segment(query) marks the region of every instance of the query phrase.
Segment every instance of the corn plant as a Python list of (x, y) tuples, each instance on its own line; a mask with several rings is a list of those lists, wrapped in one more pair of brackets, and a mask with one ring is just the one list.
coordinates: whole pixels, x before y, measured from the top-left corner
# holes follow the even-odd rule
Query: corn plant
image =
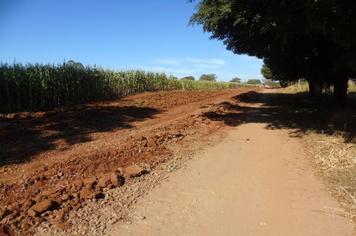
[(20, 64), (0, 64), (0, 112), (4, 113), (20, 111), (25, 111), (46, 110), (73, 104), (83, 103), (93, 101), (108, 100), (118, 98), (132, 94), (147, 91), (176, 90), (194, 90), (223, 89), (236, 87), (235, 83), (179, 80), (171, 76), (161, 73), (146, 72), (137, 70), (127, 71), (117, 71), (107, 70), (97, 67), (78, 67), (66, 63), (58, 65), (53, 65), (31, 64), (24, 65)]

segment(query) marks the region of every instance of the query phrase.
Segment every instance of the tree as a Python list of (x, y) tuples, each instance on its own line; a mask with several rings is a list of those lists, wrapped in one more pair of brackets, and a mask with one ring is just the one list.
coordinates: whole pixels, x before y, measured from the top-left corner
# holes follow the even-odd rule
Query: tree
[(265, 64), (264, 63), (261, 69), (261, 73), (266, 80), (278, 80), (278, 78), (275, 78), (277, 77), (273, 75), (269, 67)]
[(236, 77), (232, 79), (231, 78), (230, 82), (241, 83), (241, 79), (237, 77)]
[(217, 78), (216, 74), (202, 74), (199, 79), (201, 81), (211, 81), (215, 82), (217, 79)]
[(77, 69), (83, 70), (85, 68), (83, 64), (79, 62), (75, 62), (74, 60), (70, 60), (66, 62), (65, 65), (65, 66), (70, 67)]
[(282, 77), (272, 73), (271, 69), (265, 64), (264, 63), (261, 69), (261, 73), (266, 80), (264, 83), (272, 87), (276, 87), (276, 83), (272, 81), (279, 81), (280, 86), (284, 88), (289, 86), (290, 84), (291, 86), (291, 82), (287, 80), (284, 80)]
[(249, 81), (248, 79), (246, 83), (252, 85), (256, 85), (261, 84), (261, 81), (258, 79), (249, 79)]
[(196, 79), (192, 76), (187, 76), (180, 79), (183, 80), (189, 80), (193, 81)]
[(191, 17), (191, 22), (203, 25), (204, 30), (212, 33), (211, 38), (222, 40), (228, 49), (238, 54), (246, 54), (263, 59), (270, 69), (273, 75), (277, 75), (280, 80), (295, 81), (303, 77), (310, 83), (310, 94), (319, 94), (324, 83), (330, 83), (334, 85), (334, 96), (341, 101), (346, 95), (348, 78), (356, 76), (356, 14), (354, 14), (356, 7), (356, 1), (337, 0), (312, 1), (308, 0), (292, 1), (278, 1), (262, 0), (258, 1), (240, 0), (200, 0), (197, 12)]

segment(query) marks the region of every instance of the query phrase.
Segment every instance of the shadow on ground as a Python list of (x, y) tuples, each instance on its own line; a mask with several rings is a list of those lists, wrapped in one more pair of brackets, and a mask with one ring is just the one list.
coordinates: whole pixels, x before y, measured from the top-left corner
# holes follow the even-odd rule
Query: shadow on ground
[(356, 94), (351, 94), (346, 104), (341, 106), (332, 102), (332, 98), (327, 96), (317, 99), (312, 99), (305, 93), (292, 94), (280, 93), (270, 93), (248, 92), (239, 95), (233, 98), (232, 102), (224, 102), (218, 105), (215, 110), (204, 114), (204, 116), (212, 120), (222, 121), (226, 124), (232, 126), (237, 126), (246, 123), (266, 123), (266, 129), (293, 129), (290, 134), (295, 137), (299, 137), (303, 135), (308, 131), (312, 131), (329, 135), (339, 133), (344, 136), (345, 142), (356, 142), (355, 138), (356, 128)]
[(0, 141), (1, 145), (0, 154), (0, 166), (8, 164), (22, 162), (28, 160), (33, 156), (42, 152), (60, 147), (64, 149), (70, 145), (91, 141), (90, 133), (99, 132), (108, 132), (120, 129), (125, 129), (132, 128), (132, 122), (139, 121), (152, 117), (160, 111), (156, 109), (147, 107), (126, 106), (122, 107), (94, 105), (88, 106), (83, 105), (70, 109), (48, 112), (32, 117), (22, 117), (0, 118)]

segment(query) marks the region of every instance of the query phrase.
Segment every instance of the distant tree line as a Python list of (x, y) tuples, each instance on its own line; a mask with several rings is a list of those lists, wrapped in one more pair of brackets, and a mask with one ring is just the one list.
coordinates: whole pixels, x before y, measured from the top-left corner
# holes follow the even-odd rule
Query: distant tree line
[[(207, 81), (216, 82), (217, 80), (217, 75), (215, 74), (202, 74), (199, 78), (200, 81)], [(187, 76), (180, 79), (185, 80), (190, 80), (194, 81), (195, 79), (195, 77), (193, 76)]]
[[(242, 82), (242, 79), (238, 77), (235, 77), (230, 80), (231, 83), (245, 84), (256, 85), (262, 84), (262, 81), (258, 79), (249, 79), (245, 82)], [(217, 80), (217, 75), (215, 74), (203, 74), (199, 77), (199, 81), (207, 81), (216, 82)], [(182, 77), (181, 80), (189, 80), (194, 81), (195, 79), (195, 77), (193, 76), (185, 76), (187, 77)], [(267, 81), (267, 80), (265, 82), (269, 83)]]
[(195, 81), (195, 77), (193, 76), (187, 76), (180, 79), (184, 80), (188, 80)]

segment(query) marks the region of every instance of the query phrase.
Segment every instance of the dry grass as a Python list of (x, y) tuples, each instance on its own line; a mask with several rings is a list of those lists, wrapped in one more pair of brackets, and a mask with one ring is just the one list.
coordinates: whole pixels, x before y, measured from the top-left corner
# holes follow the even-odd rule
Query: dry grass
[[(308, 92), (309, 88), (308, 83), (305, 81), (301, 80), (301, 81), (294, 84), (288, 87), (287, 90), (290, 92), (296, 93), (301, 92)], [(351, 93), (356, 93), (356, 82), (354, 81), (350, 81), (348, 87), (348, 92)]]
[[(317, 169), (320, 170), (322, 176), (329, 182), (333, 192), (336, 196), (346, 212), (354, 222), (356, 225), (356, 139), (354, 138), (349, 140), (344, 138), (347, 136), (345, 132), (335, 130), (335, 134), (330, 134), (317, 133), (313, 131), (309, 131), (303, 138), (306, 148), (313, 160)], [(345, 131), (353, 125), (350, 125), (354, 123), (354, 113), (350, 113), (345, 111), (337, 111), (339, 112), (329, 114), (330, 124), (343, 124)], [(292, 93), (307, 92), (308, 90), (308, 85), (306, 81), (302, 81), (287, 88), (287, 91)], [(356, 93), (356, 84), (354, 81), (350, 81), (348, 91), (350, 93)], [(348, 130), (352, 133), (354, 131)]]
[(356, 81), (352, 81), (354, 82), (349, 82), (349, 92), (354, 92), (355, 94), (356, 90)]
[(329, 136), (312, 133), (312, 134), (305, 136), (306, 149), (313, 158), (317, 168), (321, 170), (322, 175), (330, 182), (334, 193), (338, 198), (346, 213), (356, 224), (356, 145), (352, 143), (345, 143), (344, 139), (341, 135)]
[(288, 87), (287, 86), (287, 90), (288, 92), (297, 93), (304, 92), (308, 92), (309, 88), (309, 86), (307, 82), (308, 81), (302, 80), (301, 80), (296, 83)]

